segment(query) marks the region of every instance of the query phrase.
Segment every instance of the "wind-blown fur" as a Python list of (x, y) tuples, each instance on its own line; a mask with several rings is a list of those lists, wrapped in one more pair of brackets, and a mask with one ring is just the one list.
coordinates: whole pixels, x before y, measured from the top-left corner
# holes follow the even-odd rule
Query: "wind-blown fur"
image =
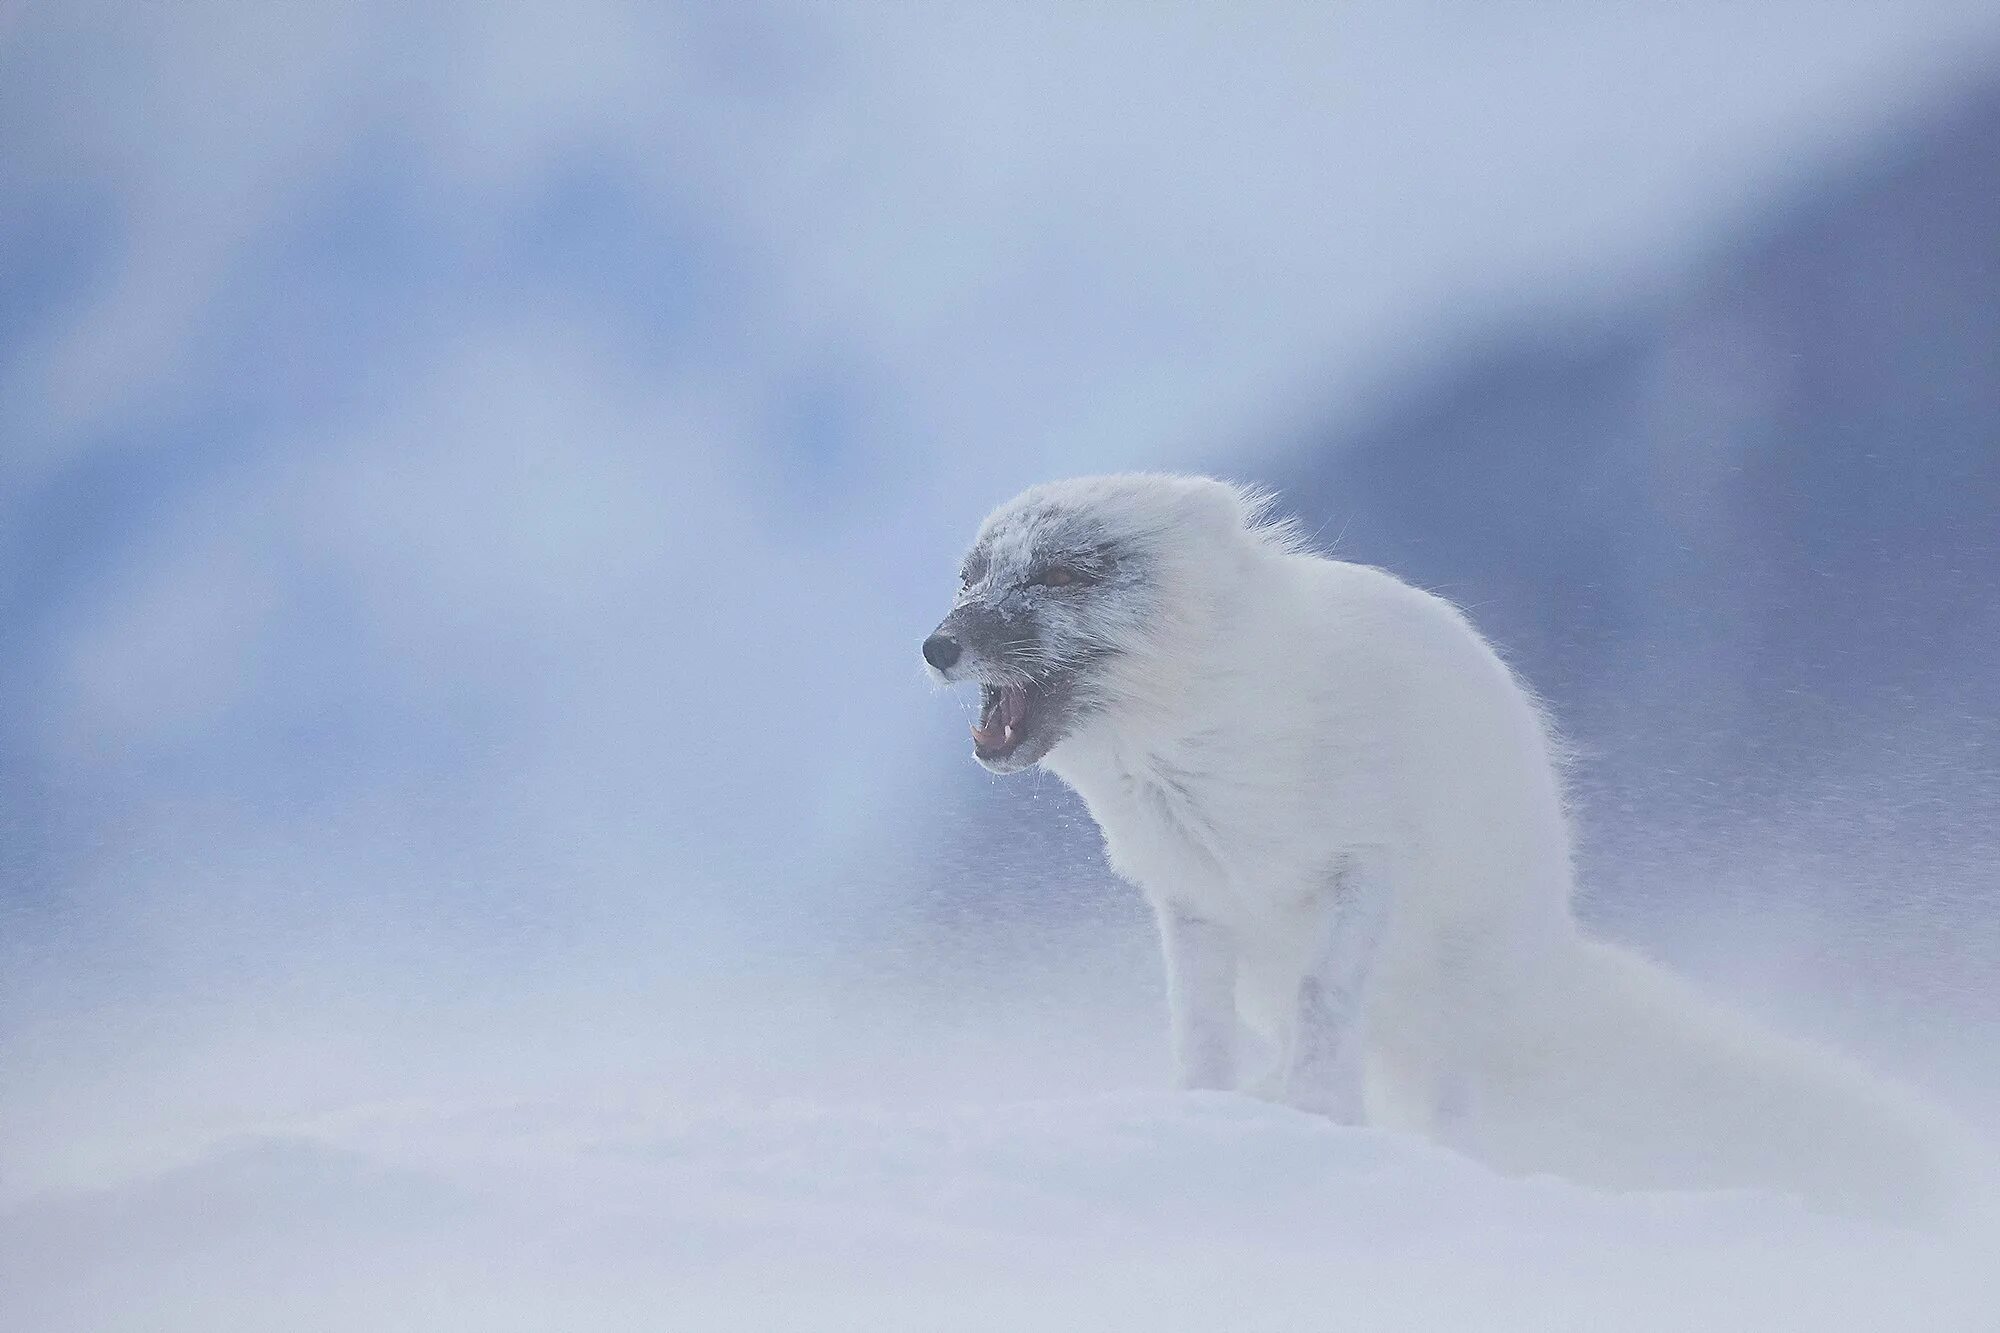
[(1614, 1187), (1761, 1186), (1790, 1190), (1825, 1208), (1917, 1217), (1943, 1211), (1958, 1187), (1950, 1131), (1914, 1100), (1832, 1054), (1761, 1031), (1640, 957), (1582, 934), (1571, 912), (1570, 840), (1552, 733), (1537, 704), (1458, 609), (1379, 570), (1318, 557), (1252, 493), (1209, 479), (1131, 475), (1039, 485), (992, 514), (968, 557), (958, 604), (925, 650), (941, 679), (1028, 690), (1021, 726), (980, 758), (1002, 772), (1039, 762), (1079, 792), (1101, 829), (1110, 861), (1156, 908), (1168, 970), (1174, 1044), (1185, 1086), (1236, 1086), (1239, 1015), (1278, 1057), (1265, 1091), (1308, 1109), (1426, 1132), (1509, 1170), (1553, 1172)]

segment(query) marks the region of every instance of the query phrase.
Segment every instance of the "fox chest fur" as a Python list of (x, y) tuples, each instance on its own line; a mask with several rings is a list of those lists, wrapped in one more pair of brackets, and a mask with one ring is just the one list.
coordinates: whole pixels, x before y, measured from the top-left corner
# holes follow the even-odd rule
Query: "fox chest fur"
[[(1244, 928), (1279, 925), (1330, 885), (1331, 872), (1372, 821), (1365, 801), (1340, 799), (1338, 782), (1283, 761), (1247, 767), (1225, 747), (1202, 740), (1154, 747), (1110, 740), (1070, 747), (1050, 766), (1080, 794), (1101, 830), (1111, 867), (1158, 904), (1196, 909)], [(1302, 807), (1315, 807), (1316, 818), (1298, 818)]]

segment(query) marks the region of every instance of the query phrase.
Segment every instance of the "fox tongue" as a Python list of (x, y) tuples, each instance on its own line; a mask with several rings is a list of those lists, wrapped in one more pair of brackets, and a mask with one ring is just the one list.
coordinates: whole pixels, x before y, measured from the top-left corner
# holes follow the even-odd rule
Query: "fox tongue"
[(972, 727), (972, 737), (980, 747), (991, 750), (1012, 742), (1016, 730), (1025, 716), (1027, 705), (1025, 690), (1013, 685), (1001, 688), (987, 704), (978, 723)]
[(999, 746), (1003, 740), (1003, 728), (997, 725), (991, 725), (983, 718), (980, 723), (974, 724), (971, 730), (972, 738), (979, 747), (990, 750)]

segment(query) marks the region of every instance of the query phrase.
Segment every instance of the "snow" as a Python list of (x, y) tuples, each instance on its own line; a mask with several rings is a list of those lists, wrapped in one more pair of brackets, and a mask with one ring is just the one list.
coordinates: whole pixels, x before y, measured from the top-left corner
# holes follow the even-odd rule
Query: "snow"
[(565, 1101), (390, 1105), (348, 1110), (219, 1140), (183, 1164), (99, 1189), (43, 1195), (0, 1212), (0, 1327), (11, 1329), (719, 1330), (1366, 1329), (1987, 1329), (2000, 1302), (1988, 1237), (1933, 1237), (1814, 1216), (1786, 1199), (1748, 1194), (1605, 1195), (1555, 1180), (1511, 1180), (1421, 1141), (1332, 1123), (1237, 1095), (1146, 1093), (951, 1105), (725, 1099), (689, 1102), (658, 1094)]

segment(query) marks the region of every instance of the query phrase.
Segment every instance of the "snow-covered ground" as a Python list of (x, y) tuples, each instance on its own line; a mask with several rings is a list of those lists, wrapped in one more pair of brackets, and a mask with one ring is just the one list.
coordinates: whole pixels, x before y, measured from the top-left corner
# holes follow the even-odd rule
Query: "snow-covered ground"
[(1126, 1093), (1056, 1100), (927, 1106), (757, 1100), (684, 1103), (656, 1096), (546, 1102), (383, 1106), (327, 1115), (217, 1142), (177, 1167), (109, 1187), (23, 1200), (0, 1215), (0, 1327), (21, 1330), (720, 1330), (1525, 1329), (1983, 1330), (2000, 1326), (1992, 1238), (1933, 1238), (1816, 1217), (1777, 1197), (1708, 1194), (1602, 1195), (1553, 1180), (1509, 1180), (1418, 1140), (1347, 1128), (1231, 1094)]

